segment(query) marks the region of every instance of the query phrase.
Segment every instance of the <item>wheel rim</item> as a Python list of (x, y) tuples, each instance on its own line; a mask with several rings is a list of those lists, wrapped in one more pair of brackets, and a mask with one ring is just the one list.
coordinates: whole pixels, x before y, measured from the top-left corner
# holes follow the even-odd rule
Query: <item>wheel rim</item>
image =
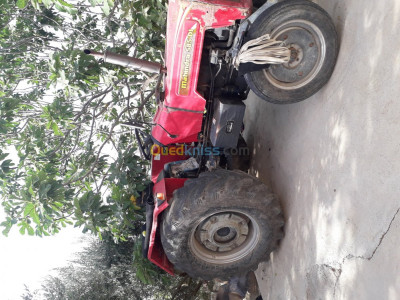
[(260, 229), (258, 225), (252, 217), (242, 212), (234, 211), (222, 211), (213, 214), (201, 220), (192, 232), (190, 239), (190, 247), (194, 255), (200, 259), (209, 263), (220, 264), (225, 264), (232, 263), (241, 259), (252, 251), (258, 243), (260, 238)]
[(271, 34), (272, 38), (283, 41), (287, 47), (291, 50), (291, 58), (288, 64), (273, 65), (262, 71), (267, 80), (273, 85), (279, 89), (290, 90), (301, 88), (309, 83), (317, 76), (321, 69), (326, 56), (326, 43), (322, 32), (316, 25), (308, 21), (299, 19), (289, 21), (277, 27)]

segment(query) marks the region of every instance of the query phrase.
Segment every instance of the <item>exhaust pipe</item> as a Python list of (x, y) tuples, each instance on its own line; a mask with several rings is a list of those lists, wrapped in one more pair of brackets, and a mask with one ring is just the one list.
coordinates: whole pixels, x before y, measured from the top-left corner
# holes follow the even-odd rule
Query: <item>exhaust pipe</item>
[(86, 49), (85, 48), (84, 53), (95, 57), (102, 58), (105, 62), (131, 68), (133, 69), (151, 73), (166, 73), (166, 68), (161, 65), (161, 64), (131, 57), (129, 56), (108, 52), (102, 53)]

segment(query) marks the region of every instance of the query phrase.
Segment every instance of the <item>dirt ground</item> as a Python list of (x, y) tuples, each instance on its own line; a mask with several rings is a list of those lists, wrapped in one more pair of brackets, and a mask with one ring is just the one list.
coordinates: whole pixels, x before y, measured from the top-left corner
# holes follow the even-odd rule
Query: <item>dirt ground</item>
[(322, 90), (309, 99), (301, 103), (283, 106), (270, 104), (258, 99), (253, 94), (246, 102), (245, 137), (253, 153), (251, 172), (272, 187), (281, 200), (286, 221), (285, 236), (278, 251), (273, 253), (269, 262), (261, 264), (257, 276), (263, 299), (400, 299), (400, 81), (400, 0), (320, 0), (316, 2), (327, 10), (334, 20), (338, 31), (341, 45), (338, 61), (332, 78)]

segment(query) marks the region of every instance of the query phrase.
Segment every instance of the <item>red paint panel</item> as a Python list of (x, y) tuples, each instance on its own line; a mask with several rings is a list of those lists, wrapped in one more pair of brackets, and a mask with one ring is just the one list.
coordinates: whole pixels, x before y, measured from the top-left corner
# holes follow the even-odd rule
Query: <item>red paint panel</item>
[(174, 276), (174, 271), (172, 263), (168, 260), (166, 256), (162, 247), (161, 240), (158, 232), (156, 231), (158, 223), (158, 216), (164, 209), (168, 207), (168, 203), (164, 202), (163, 206), (157, 207), (154, 211), (153, 218), (153, 222), (150, 240), (148, 255), (148, 259), (153, 263), (170, 274)]
[[(196, 89), (198, 81), (204, 34), (204, 28), (197, 20), (191, 19), (191, 10), (187, 14), (187, 19), (183, 20), (173, 46), (172, 55), (167, 63), (168, 72), (165, 89), (165, 105), (172, 107), (195, 111), (204, 111), (206, 101), (202, 96), (197, 93)], [(186, 89), (182, 90), (183, 78), (187, 77), (188, 80)]]
[(214, 13), (215, 21), (212, 25), (214, 27), (224, 27), (229, 26), (234, 24), (235, 20), (239, 19), (243, 19), (243, 11), (236, 8), (227, 7), (225, 8), (221, 8), (219, 9)]
[(191, 112), (171, 109), (164, 106), (160, 106), (159, 111), (155, 120), (156, 125), (152, 128), (152, 136), (158, 141), (164, 145), (167, 145), (173, 143), (189, 143), (197, 140), (197, 135), (199, 131), (200, 133), (203, 116), (203, 112)]
[(156, 205), (153, 215), (153, 221), (152, 228), (150, 236), (150, 241), (148, 255), (148, 259), (153, 263), (170, 274), (174, 276), (174, 271), (172, 263), (168, 259), (162, 247), (160, 235), (157, 231), (158, 224), (160, 220), (159, 219), (160, 214), (168, 207), (168, 202), (172, 197), (173, 191), (181, 187), (183, 187), (184, 183), (187, 179), (183, 178), (167, 178), (155, 184), (153, 190), (153, 194), (162, 193), (166, 196), (166, 200), (160, 206)]
[(252, 0), (241, 0), (237, 1), (227, 0), (196, 0), (197, 2), (204, 3), (215, 6), (224, 6), (240, 8), (244, 9), (248, 9), (252, 8)]

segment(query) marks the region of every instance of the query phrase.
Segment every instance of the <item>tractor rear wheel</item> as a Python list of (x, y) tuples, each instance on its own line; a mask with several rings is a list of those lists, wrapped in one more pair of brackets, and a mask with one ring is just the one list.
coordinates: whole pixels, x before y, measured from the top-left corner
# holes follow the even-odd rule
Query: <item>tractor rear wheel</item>
[(245, 273), (252, 269), (256, 269), (259, 262), (268, 258), (270, 253), (276, 249), (278, 242), (283, 236), (283, 218), (278, 200), (268, 187), (253, 177), (240, 171), (230, 171), (221, 169), (216, 171), (202, 173), (199, 178), (188, 179), (183, 187), (175, 191), (171, 204), (164, 214), (161, 229), (161, 240), (166, 255), (176, 268), (187, 273), (192, 277), (208, 280), (215, 278), (225, 279)]

